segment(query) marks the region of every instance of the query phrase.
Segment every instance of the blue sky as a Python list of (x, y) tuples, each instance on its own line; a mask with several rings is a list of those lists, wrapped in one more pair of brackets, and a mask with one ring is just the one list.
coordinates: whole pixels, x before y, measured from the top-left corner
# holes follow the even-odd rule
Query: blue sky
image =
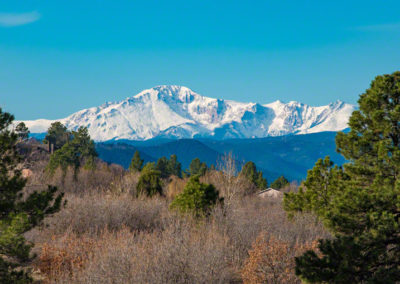
[(314, 105), (321, 105), (340, 99), (354, 104), (376, 75), (400, 70), (400, 1), (206, 1), (74, 1), (2, 1), (0, 5), (0, 107), (16, 115), (16, 119), (61, 118), (81, 109), (123, 99), (147, 88), (162, 84), (184, 85), (203, 95), (227, 99), (265, 103), (277, 100), (288, 101), (295, 100)]

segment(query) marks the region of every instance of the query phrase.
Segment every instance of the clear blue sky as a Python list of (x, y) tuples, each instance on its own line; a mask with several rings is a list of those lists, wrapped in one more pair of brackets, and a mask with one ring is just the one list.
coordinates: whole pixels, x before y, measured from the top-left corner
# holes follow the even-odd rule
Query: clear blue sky
[(0, 6), (0, 105), (4, 110), (14, 113), (17, 119), (61, 118), (81, 109), (123, 99), (147, 88), (162, 84), (184, 85), (206, 96), (243, 101), (266, 103), (279, 99), (283, 101), (295, 100), (314, 105), (326, 104), (339, 99), (354, 104), (376, 74), (390, 73), (400, 68), (400, 1), (233, 1), (188, 1), (74, 1), (12, 1), (2, 0)]

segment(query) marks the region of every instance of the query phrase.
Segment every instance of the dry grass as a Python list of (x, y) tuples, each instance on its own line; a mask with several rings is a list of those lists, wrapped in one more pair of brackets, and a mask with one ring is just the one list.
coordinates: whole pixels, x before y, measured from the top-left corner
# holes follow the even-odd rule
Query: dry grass
[(163, 231), (155, 231), (150, 233), (134, 232), (124, 227), (115, 233), (105, 229), (95, 237), (88, 234), (78, 236), (70, 232), (53, 236), (50, 241), (42, 246), (39, 259), (36, 264), (38, 269), (46, 275), (46, 279), (50, 282), (65, 283), (219, 283), (231, 282), (237, 274), (232, 271), (231, 261), (233, 249), (227, 237), (221, 234), (213, 226), (201, 227), (196, 227), (188, 221), (176, 221)]
[[(294, 221), (289, 221), (279, 199), (262, 199), (253, 193), (255, 189), (244, 180), (235, 177), (228, 161), (223, 172), (211, 171), (201, 178), (203, 182), (214, 184), (225, 198), (226, 206), (215, 208), (208, 219), (200, 221), (175, 215), (168, 210), (169, 204), (175, 195), (183, 190), (186, 181), (173, 177), (164, 182), (166, 197), (148, 198), (134, 198), (138, 174), (126, 172), (119, 167), (100, 164), (95, 171), (80, 170), (77, 182), (69, 171), (63, 184), (59, 172), (51, 179), (39, 170), (34, 170), (29, 183), (30, 187), (51, 182), (58, 185), (66, 194), (67, 206), (46, 221), (46, 225), (31, 231), (25, 236), (36, 244), (34, 251), (39, 255), (34, 265), (40, 271), (45, 283), (240, 283), (244, 281), (248, 283), (259, 283), (263, 281), (269, 283), (297, 283), (293, 271), (293, 257), (309, 246), (311, 241), (328, 236), (321, 225), (311, 216), (298, 216)], [(284, 272), (286, 278), (275, 278)], [(286, 190), (297, 190), (294, 185)]]
[[(314, 240), (325, 234), (321, 226), (310, 216), (304, 216), (292, 222), (288, 221), (279, 201), (262, 200), (254, 196), (237, 201), (229, 208), (216, 208), (208, 220), (198, 221), (173, 215), (167, 209), (167, 202), (163, 199), (135, 199), (128, 195), (108, 196), (99, 195), (78, 197), (68, 195), (70, 205), (50, 220), (50, 226), (35, 234), (39, 256), (37, 268), (41, 270), (48, 282), (55, 283), (218, 283), (241, 282), (245, 268), (248, 276), (250, 272), (248, 256), (254, 251), (255, 240), (261, 235), (266, 234), (275, 240), (279, 246), (283, 244), (289, 248), (306, 245), (310, 240)], [(276, 262), (288, 262), (292, 254), (279, 254), (281, 247), (277, 247), (274, 256)]]
[(42, 230), (40, 235), (35, 237), (35, 242), (38, 239), (44, 238), (43, 234), (48, 235), (57, 235), (62, 234), (68, 231), (78, 235), (88, 234), (89, 235), (96, 235), (105, 229), (112, 231), (117, 231), (124, 227), (128, 228), (133, 231), (143, 231), (162, 230), (168, 221), (168, 206), (167, 201), (159, 198), (147, 199), (134, 199), (130, 194), (118, 195), (110, 195), (98, 194), (87, 194), (82, 196), (78, 196), (69, 194), (65, 197), (67, 201), (66, 207), (58, 213), (46, 220), (46, 225), (45, 230)]
[(181, 179), (176, 176), (171, 176), (166, 187), (165, 194), (168, 199), (171, 200), (177, 195), (183, 192), (183, 190), (188, 180), (188, 178), (184, 179)]
[(43, 245), (38, 259), (36, 260), (35, 264), (39, 271), (45, 275), (47, 280), (56, 281), (63, 277), (71, 275), (76, 271), (82, 270), (91, 258), (95, 249), (99, 249), (100, 244), (93, 239), (86, 236), (78, 236), (72, 232), (68, 232), (63, 235), (52, 236), (51, 240)]

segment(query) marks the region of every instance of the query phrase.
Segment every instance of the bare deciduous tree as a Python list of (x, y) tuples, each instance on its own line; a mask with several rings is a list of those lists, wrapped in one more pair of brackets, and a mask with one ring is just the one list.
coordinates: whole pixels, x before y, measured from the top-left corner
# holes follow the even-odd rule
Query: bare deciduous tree
[(231, 151), (222, 156), (220, 160), (217, 164), (217, 169), (222, 173), (218, 176), (222, 179), (221, 183), (224, 184), (222, 192), (224, 199), (224, 205), (229, 206), (232, 202), (235, 199), (246, 194), (246, 190), (249, 186), (248, 182), (244, 179), (238, 175), (237, 162)]

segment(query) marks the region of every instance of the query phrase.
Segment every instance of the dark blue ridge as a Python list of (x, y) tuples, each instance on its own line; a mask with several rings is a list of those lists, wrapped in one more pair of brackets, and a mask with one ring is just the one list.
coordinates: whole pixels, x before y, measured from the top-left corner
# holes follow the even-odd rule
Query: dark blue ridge
[(306, 177), (308, 169), (312, 168), (317, 160), (329, 155), (336, 164), (340, 165), (345, 162), (344, 158), (336, 152), (335, 140), (336, 132), (321, 132), (313, 134), (295, 135), (250, 139), (234, 139), (226, 140), (204, 139), (152, 139), (144, 141), (137, 141), (121, 140), (96, 143), (96, 148), (99, 154), (100, 158), (107, 162), (119, 164), (127, 168), (135, 151), (138, 150), (145, 161), (150, 162), (154, 161), (163, 156), (168, 157), (173, 154), (177, 155), (178, 159), (182, 164), (183, 168), (187, 168), (192, 160), (196, 157), (210, 166), (212, 164), (217, 165), (222, 155), (231, 151), (239, 167), (247, 161), (253, 161), (259, 170), (262, 170), (264, 174), (270, 182), (282, 175), (286, 176), (289, 180), (302, 180)]

